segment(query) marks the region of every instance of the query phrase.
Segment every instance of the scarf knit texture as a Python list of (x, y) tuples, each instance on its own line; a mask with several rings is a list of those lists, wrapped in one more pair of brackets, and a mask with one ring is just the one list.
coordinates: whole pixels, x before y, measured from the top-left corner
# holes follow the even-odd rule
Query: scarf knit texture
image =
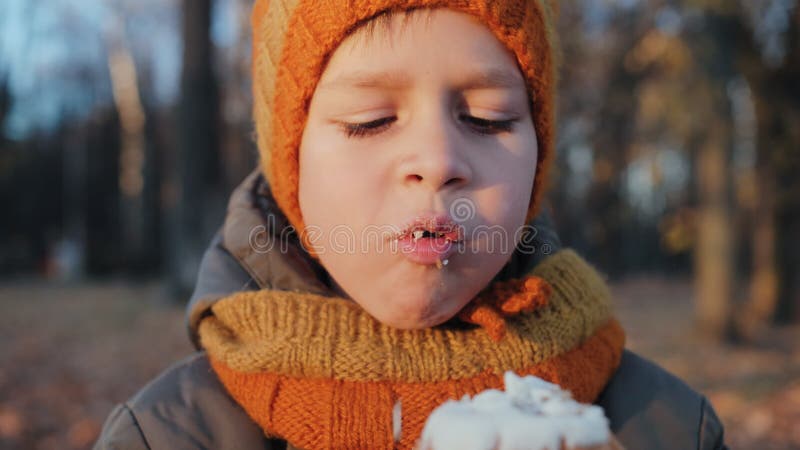
[[(200, 340), (219, 379), (233, 398), (264, 431), (267, 436), (282, 438), (296, 447), (307, 449), (413, 449), (430, 412), (448, 399), (458, 399), (490, 388), (503, 389), (503, 374), (510, 369), (520, 375), (535, 375), (569, 390), (579, 402), (594, 402), (618, 367), (624, 346), (624, 333), (611, 312), (610, 295), (601, 276), (572, 250), (562, 250), (539, 263), (523, 281), (485, 290), (483, 297), (501, 295), (515, 297), (530, 287), (541, 289), (541, 284), (528, 282), (534, 279), (545, 280), (550, 288), (548, 300), (505, 316), (505, 330), (498, 340), (489, 328), (451, 324), (422, 330), (398, 330), (381, 324), (349, 300), (298, 292), (266, 290), (236, 293), (219, 301), (199, 326)], [(401, 413), (401, 428), (398, 441), (393, 430), (393, 409), (399, 402)], [(485, 300), (486, 304), (504, 305), (498, 298)]]
[(254, 114), (261, 169), (272, 189), (276, 201), (304, 242), (308, 243), (298, 199), (299, 149), (311, 99), (329, 58), (342, 41), (365, 23), (387, 11), (446, 8), (467, 14), (484, 24), (515, 57), (528, 89), (530, 106), (537, 137), (538, 153), (534, 184), (528, 209), (527, 222), (536, 215), (545, 189), (554, 153), (555, 127), (554, 112), (557, 63), (560, 56), (555, 29), (557, 1), (551, 0), (266, 0), (256, 0), (251, 17), (253, 38), (252, 63)]

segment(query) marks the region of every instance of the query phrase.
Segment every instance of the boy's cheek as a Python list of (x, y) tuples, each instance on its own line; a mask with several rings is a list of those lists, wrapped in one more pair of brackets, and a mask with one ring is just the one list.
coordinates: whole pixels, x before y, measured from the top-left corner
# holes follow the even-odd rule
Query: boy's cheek
[(380, 173), (366, 165), (342, 164), (342, 161), (334, 161), (329, 164), (320, 164), (316, 170), (301, 170), (299, 195), (302, 213), (307, 223), (316, 223), (322, 226), (331, 226), (343, 224), (358, 225), (360, 221), (375, 215), (377, 210), (381, 210), (384, 200), (383, 187), (380, 183)]

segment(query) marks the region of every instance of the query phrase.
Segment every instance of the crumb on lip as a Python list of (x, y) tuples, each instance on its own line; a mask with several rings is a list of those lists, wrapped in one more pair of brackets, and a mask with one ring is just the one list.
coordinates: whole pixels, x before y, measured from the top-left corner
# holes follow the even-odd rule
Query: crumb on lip
[(395, 240), (411, 237), (415, 240), (423, 238), (444, 238), (452, 242), (459, 243), (463, 241), (464, 230), (461, 226), (453, 224), (445, 224), (441, 225), (433, 224), (416, 224), (409, 227), (395, 236)]

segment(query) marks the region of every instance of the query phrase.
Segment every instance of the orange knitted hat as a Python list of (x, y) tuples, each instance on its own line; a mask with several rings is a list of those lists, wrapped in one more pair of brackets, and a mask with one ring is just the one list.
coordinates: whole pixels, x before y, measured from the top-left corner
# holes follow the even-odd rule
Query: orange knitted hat
[(257, 0), (252, 13), (254, 114), (262, 171), (269, 182), (274, 198), (292, 225), (303, 235), (304, 225), (298, 201), (299, 150), (302, 133), (306, 122), (309, 104), (329, 57), (346, 36), (369, 20), (384, 12), (428, 8), (447, 8), (469, 14), (484, 23), (515, 56), (529, 89), (529, 98), (539, 149), (534, 186), (526, 220), (532, 219), (538, 211), (554, 152), (555, 128), (554, 118), (556, 75), (558, 52), (555, 29), (557, 0), (390, 0)]

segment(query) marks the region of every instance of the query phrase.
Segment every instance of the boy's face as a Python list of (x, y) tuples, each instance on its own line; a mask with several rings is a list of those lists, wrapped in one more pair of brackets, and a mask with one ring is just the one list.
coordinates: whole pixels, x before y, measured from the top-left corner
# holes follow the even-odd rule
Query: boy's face
[[(358, 32), (342, 42), (330, 59), (313, 96), (300, 148), (299, 203), (315, 251), (341, 290), (382, 323), (399, 328), (421, 328), (440, 324), (457, 314), (497, 274), (511, 256), (527, 213), (537, 158), (537, 145), (525, 83), (512, 54), (481, 24), (466, 14), (441, 9), (414, 14), (405, 21), (404, 15), (393, 16), (389, 27), (377, 28), (375, 34)], [(447, 225), (457, 225), (461, 235), (450, 234), (414, 240), (414, 231), (440, 226), (432, 232), (448, 231)], [(446, 258), (447, 265), (436, 264)]]

